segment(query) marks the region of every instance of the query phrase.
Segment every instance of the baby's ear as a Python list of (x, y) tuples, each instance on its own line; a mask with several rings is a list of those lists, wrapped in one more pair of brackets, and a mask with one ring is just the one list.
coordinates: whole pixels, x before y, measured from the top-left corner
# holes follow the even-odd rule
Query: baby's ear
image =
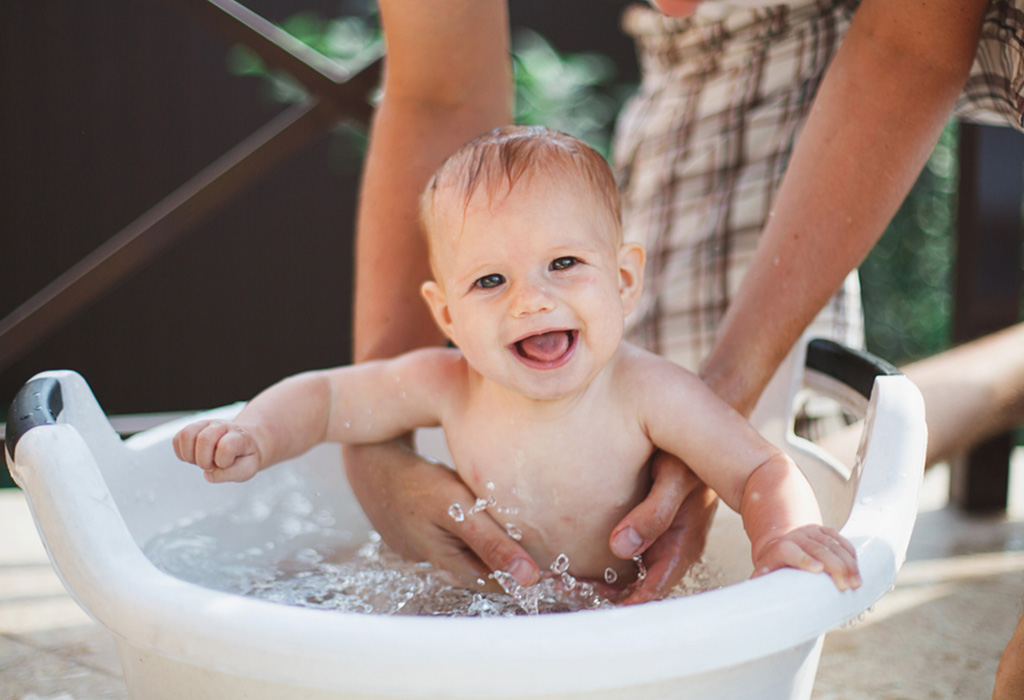
[(640, 299), (643, 282), (645, 255), (644, 248), (638, 243), (625, 243), (620, 247), (618, 256), (619, 272), (619, 291), (623, 306), (625, 315), (630, 314), (636, 307)]
[(420, 289), (421, 294), (427, 304), (436, 323), (449, 340), (453, 340), (453, 325), (446, 294), (439, 284), (431, 280), (423, 283)]

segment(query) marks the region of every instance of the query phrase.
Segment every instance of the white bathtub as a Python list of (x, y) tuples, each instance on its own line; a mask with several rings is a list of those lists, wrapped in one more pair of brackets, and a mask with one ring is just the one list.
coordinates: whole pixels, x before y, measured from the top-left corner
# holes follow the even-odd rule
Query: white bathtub
[[(346, 485), (337, 447), (324, 446), (247, 484), (213, 486), (175, 459), (169, 442), (178, 425), (162, 426), (123, 441), (114, 433), (84, 380), (73, 372), (45, 372), (25, 385), (8, 419), (8, 466), (25, 491), (40, 533), (56, 569), (78, 604), (113, 634), (133, 699), (455, 698), (679, 698), (769, 700), (810, 698), (824, 633), (860, 615), (891, 588), (903, 559), (915, 517), (926, 439), (921, 397), (910, 381), (879, 362), (818, 340), (807, 349), (806, 370), (777, 382), (768, 403), (789, 402), (798, 385), (813, 385), (868, 418), (857, 461), (850, 469), (792, 435), (780, 409), (761, 420), (765, 434), (784, 444), (814, 484), (829, 522), (838, 525), (857, 548), (864, 586), (841, 594), (827, 577), (787, 569), (696, 596), (624, 608), (518, 618), (429, 618), (376, 616), (290, 607), (208, 589), (161, 573), (140, 549), (158, 531), (181, 518), (244, 497), (247, 489), (266, 487), (268, 479), (299, 479), (309, 497), (349, 519), (343, 524), (358, 533), (370, 528)], [(793, 353), (796, 367), (806, 366), (803, 348)], [(745, 561), (745, 540), (734, 545)]]

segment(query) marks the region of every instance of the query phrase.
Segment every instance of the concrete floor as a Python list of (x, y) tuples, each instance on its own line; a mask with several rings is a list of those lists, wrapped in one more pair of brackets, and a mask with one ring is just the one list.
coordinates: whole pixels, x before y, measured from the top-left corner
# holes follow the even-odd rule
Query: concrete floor
[[(920, 514), (908, 556), (895, 590), (885, 597), (865, 619), (852, 627), (828, 634), (813, 696), (814, 700), (920, 700), (961, 698), (973, 700), (990, 698), (997, 661), (1021, 611), (1024, 579), (1024, 453), (1015, 458), (1012, 505), (1007, 517), (968, 518), (944, 506), (949, 473), (938, 467), (926, 476)], [(126, 700), (128, 696), (110, 636), (79, 609), (52, 570), (20, 491), (0, 489), (0, 700)]]

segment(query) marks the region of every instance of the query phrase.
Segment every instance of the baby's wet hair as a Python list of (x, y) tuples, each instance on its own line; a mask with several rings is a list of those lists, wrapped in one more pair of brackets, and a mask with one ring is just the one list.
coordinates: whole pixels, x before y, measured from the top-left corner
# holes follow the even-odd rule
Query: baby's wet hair
[(550, 176), (564, 175), (569, 182), (581, 177), (600, 204), (604, 205), (617, 233), (621, 237), (621, 208), (618, 190), (612, 171), (604, 157), (584, 142), (565, 133), (540, 126), (508, 126), (495, 129), (472, 140), (446, 159), (428, 183), (420, 201), (420, 219), (425, 231), (429, 234), (434, 223), (433, 218), (436, 194), (442, 190), (451, 190), (465, 211), (478, 189), (484, 187), (489, 200), (508, 195), (522, 178), (540, 174)]

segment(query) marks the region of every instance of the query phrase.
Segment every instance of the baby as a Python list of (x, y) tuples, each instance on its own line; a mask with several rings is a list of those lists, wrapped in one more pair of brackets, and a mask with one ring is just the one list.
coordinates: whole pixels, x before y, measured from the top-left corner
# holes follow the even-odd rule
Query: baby
[(277, 383), (254, 398), (232, 422), (198, 422), (183, 429), (173, 440), (178, 457), (201, 466), (210, 482), (241, 481), (278, 462), (299, 455), (320, 442), (373, 443), (392, 439), (419, 427), (442, 425), (457, 473), (477, 496), (490, 501), (498, 518), (542, 568), (567, 553), (572, 575), (592, 579), (616, 578), (623, 585), (636, 577), (636, 566), (611, 554), (610, 531), (649, 492), (649, 460), (656, 447), (676, 455), (740, 514), (751, 543), (756, 575), (785, 566), (829, 574), (841, 591), (860, 585), (854, 550), (836, 531), (823, 526), (814, 494), (797, 466), (711, 391), (695, 374), (622, 340), (625, 318), (639, 301), (645, 252), (637, 243), (623, 243), (616, 183), (603, 157), (568, 135), (536, 127), (511, 127), (493, 131), (465, 145), (440, 167), (421, 198), (421, 219), (428, 238), (434, 280), (423, 283), (422, 293), (435, 319), (455, 348), (423, 348), (392, 359), (300, 374)]

